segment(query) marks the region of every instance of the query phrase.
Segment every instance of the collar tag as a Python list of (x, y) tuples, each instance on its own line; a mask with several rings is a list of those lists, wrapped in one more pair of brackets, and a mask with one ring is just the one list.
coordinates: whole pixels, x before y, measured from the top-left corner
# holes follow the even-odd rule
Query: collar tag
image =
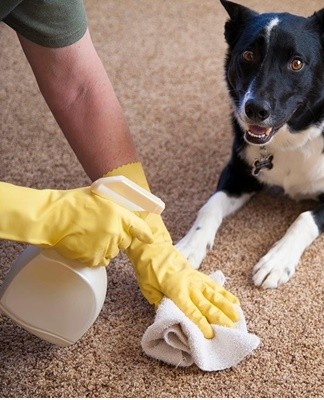
[(255, 160), (252, 169), (252, 175), (254, 176), (258, 176), (260, 172), (264, 169), (272, 170), (273, 166), (273, 155), (269, 154), (266, 154), (266, 151), (264, 145), (263, 147), (262, 145), (261, 150), (260, 158)]

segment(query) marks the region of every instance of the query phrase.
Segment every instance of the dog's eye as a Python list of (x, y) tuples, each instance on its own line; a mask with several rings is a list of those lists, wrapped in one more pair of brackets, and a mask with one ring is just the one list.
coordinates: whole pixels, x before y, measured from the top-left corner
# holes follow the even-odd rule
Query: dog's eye
[(295, 58), (290, 62), (289, 66), (292, 71), (299, 71), (303, 68), (304, 64), (302, 60), (299, 58)]
[(242, 59), (246, 62), (251, 64), (255, 62), (255, 55), (253, 51), (244, 51), (242, 55)]

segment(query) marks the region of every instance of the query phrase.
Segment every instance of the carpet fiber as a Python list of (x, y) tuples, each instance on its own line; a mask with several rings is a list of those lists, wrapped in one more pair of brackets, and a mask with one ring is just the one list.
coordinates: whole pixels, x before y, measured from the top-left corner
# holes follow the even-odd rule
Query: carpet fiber
[[(148, 358), (141, 351), (140, 340), (145, 330), (153, 321), (154, 311), (140, 294), (130, 264), (122, 254), (107, 269), (109, 282), (106, 300), (98, 320), (79, 342), (69, 348), (55, 348), (14, 325), (6, 316), (0, 316), (0, 397), (323, 397), (323, 281), (324, 237), (320, 237), (304, 254), (296, 274), (290, 282), (277, 290), (262, 290), (254, 287), (251, 278), (252, 267), (282, 235), (298, 214), (312, 206), (311, 202), (295, 202), (263, 192), (249, 202), (236, 216), (228, 218), (221, 226), (213, 248), (203, 263), (202, 270), (207, 273), (220, 269), (230, 278), (226, 287), (240, 298), (250, 331), (261, 337), (261, 345), (254, 354), (234, 368), (216, 373), (204, 373), (194, 366), (186, 369), (172, 367)], [(230, 154), (231, 134), (228, 97), (223, 77), (223, 63), (225, 48), (222, 29), (227, 15), (217, 0), (134, 0), (112, 1), (87, 0), (86, 5), (92, 37), (125, 111), (153, 191), (167, 203), (164, 218), (175, 242), (181, 238), (194, 220), (196, 213), (213, 192), (219, 175)], [(0, 91), (1, 109), (0, 180), (40, 188), (70, 188), (90, 183), (66, 142), (42, 98), (13, 31), (2, 23), (0, 30), (2, 55), (0, 59), (1, 81)], [(293, 0), (240, 0), (246, 5), (261, 11), (288, 11), (307, 16), (323, 6), (322, 0), (297, 1)], [(24, 245), (0, 241), (0, 283)]]

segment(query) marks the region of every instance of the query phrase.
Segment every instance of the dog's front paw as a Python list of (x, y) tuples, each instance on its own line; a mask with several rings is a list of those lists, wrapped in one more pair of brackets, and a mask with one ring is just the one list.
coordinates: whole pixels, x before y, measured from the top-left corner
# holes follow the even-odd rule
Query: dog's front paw
[(258, 262), (254, 268), (254, 273), (253, 280), (256, 285), (265, 288), (275, 288), (287, 282), (294, 273), (301, 256), (306, 248), (319, 236), (319, 229), (311, 212), (308, 211), (301, 214), (290, 227), (282, 239), (278, 241), (266, 255)]
[(294, 257), (289, 246), (285, 246), (285, 243), (279, 242), (255, 265), (253, 272), (254, 272), (253, 280), (256, 286), (260, 286), (267, 289), (272, 288), (276, 288), (289, 280), (294, 273), (300, 257)]
[(194, 225), (189, 231), (175, 246), (188, 260), (195, 269), (199, 268), (207, 253), (211, 248), (213, 244), (214, 235), (209, 235), (212, 236), (208, 239), (206, 233), (203, 229), (198, 226)]

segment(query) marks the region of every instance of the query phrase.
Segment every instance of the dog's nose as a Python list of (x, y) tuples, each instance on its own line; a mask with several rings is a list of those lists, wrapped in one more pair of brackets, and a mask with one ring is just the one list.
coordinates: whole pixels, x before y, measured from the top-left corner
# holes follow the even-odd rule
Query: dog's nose
[(245, 112), (248, 118), (255, 122), (261, 122), (267, 119), (270, 115), (271, 106), (270, 105), (267, 101), (263, 100), (264, 101), (258, 101), (254, 99), (251, 99), (246, 102), (245, 107)]

